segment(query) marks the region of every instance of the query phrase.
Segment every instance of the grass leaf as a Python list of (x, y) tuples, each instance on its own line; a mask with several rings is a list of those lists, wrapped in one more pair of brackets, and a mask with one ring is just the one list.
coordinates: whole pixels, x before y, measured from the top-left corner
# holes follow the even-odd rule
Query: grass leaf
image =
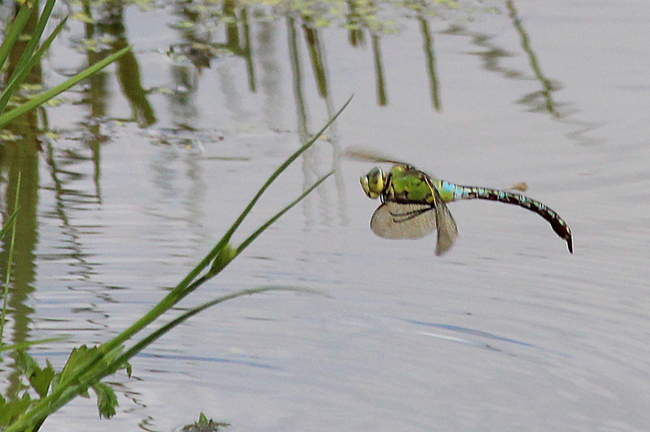
[(78, 83), (94, 74), (114, 61), (129, 51), (132, 47), (125, 47), (65, 81), (65, 82), (57, 86), (34, 97), (27, 102), (16, 108), (6, 113), (0, 115), (0, 129), (16, 118), (40, 106), (44, 103), (70, 88)]
[[(11, 24), (0, 47), (0, 70), (2, 70), (6, 61), (9, 56), (30, 16), (32, 9), (32, 4), (29, 2), (24, 2), (15, 18)], [(0, 112), (2, 112), (1, 108)]]

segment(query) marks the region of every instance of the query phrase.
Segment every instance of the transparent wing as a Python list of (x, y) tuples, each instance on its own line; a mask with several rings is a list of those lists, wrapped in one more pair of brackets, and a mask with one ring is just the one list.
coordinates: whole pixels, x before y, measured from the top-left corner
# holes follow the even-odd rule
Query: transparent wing
[(342, 156), (347, 159), (370, 162), (378, 163), (383, 162), (397, 164), (410, 165), (403, 162), (397, 161), (387, 156), (366, 148), (357, 146), (351, 146), (343, 151)]
[(440, 256), (450, 249), (458, 236), (457, 226), (454, 219), (446, 205), (435, 188), (434, 189), (434, 203), (436, 210), (435, 212), (436, 222), (438, 229), (437, 236), (436, 255)]
[(421, 172), (432, 178), (436, 178), (429, 172), (422, 171), (414, 167), (409, 163), (400, 161), (385, 155), (376, 152), (363, 147), (355, 146), (350, 146), (342, 152), (341, 156), (347, 159), (351, 160), (364, 161), (376, 163), (388, 163), (408, 166)]
[(371, 220), (370, 226), (372, 230), (377, 236), (388, 239), (416, 239), (427, 235), (437, 229), (435, 211), (430, 205), (422, 204), (403, 204), (392, 202), (387, 202), (379, 207), (374, 213)]
[(392, 202), (387, 202), (379, 207), (373, 214), (370, 225), (373, 232), (380, 237), (390, 239), (417, 239), (425, 236), (437, 229), (437, 236), (436, 255), (440, 256), (451, 248), (458, 235), (457, 227), (452, 215), (443, 201), (437, 196), (437, 204), (435, 208), (429, 205), (417, 204), (403, 204)]

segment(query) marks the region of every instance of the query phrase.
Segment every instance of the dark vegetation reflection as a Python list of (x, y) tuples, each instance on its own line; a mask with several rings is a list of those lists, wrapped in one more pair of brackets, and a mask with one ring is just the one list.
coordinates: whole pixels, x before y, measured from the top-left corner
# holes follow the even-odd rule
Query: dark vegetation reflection
[[(13, 258), (14, 267), (11, 276), (7, 306), (7, 313), (12, 323), (11, 332), (7, 339), (12, 343), (19, 343), (30, 339), (32, 309), (27, 303), (35, 288), (36, 269), (35, 252), (38, 242), (37, 212), (39, 185), (39, 154), (41, 147), (39, 139), (40, 131), (36, 124), (47, 124), (44, 111), (31, 111), (11, 124), (8, 128), (12, 136), (21, 137), (18, 141), (4, 143), (1, 147), (2, 177), (4, 188), (2, 207), (4, 221), (15, 211), (16, 193), (20, 175), (20, 217), (17, 219)], [(28, 38), (24, 36), (18, 44), (19, 49), (14, 51), (8, 59), (8, 65), (3, 78), (3, 86), (8, 85), (7, 80), (16, 66), (28, 42)], [(9, 384), (5, 394), (10, 398), (15, 398), (22, 389), (19, 377), (21, 372), (15, 371), (8, 375)], [(6, 281), (6, 270), (8, 265), (10, 236), (5, 236), (2, 240), (2, 249), (0, 253), (0, 267), (2, 271), (2, 281)], [(25, 82), (32, 86), (40, 86), (43, 80), (42, 66), (38, 63), (31, 71)], [(27, 36), (33, 34), (38, 18), (33, 14), (22, 31), (22, 35)], [(13, 13), (18, 14), (20, 5), (15, 5)], [(44, 117), (38, 120), (39, 115)]]

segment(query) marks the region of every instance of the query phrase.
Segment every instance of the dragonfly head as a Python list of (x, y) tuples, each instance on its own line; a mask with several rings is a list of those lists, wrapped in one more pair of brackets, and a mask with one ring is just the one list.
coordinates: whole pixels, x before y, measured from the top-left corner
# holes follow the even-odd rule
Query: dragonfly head
[(383, 192), (386, 186), (386, 176), (384, 172), (379, 167), (375, 167), (366, 175), (361, 177), (360, 180), (363, 189), (366, 194), (369, 198), (375, 199), (379, 197)]

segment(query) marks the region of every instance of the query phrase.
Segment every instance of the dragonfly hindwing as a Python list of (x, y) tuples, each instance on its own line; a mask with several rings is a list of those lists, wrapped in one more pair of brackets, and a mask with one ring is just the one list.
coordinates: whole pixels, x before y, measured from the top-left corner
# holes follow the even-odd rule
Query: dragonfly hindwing
[(437, 190), (433, 188), (434, 194), (434, 200), (436, 208), (437, 238), (436, 251), (436, 255), (441, 255), (450, 249), (458, 236), (458, 232), (456, 223), (451, 213), (444, 202), (441, 198)]
[(416, 239), (427, 235), (436, 230), (436, 221), (435, 212), (432, 206), (427, 204), (403, 204), (391, 201), (387, 201), (378, 208), (373, 214), (370, 225), (372, 230), (377, 236), (388, 239)]

